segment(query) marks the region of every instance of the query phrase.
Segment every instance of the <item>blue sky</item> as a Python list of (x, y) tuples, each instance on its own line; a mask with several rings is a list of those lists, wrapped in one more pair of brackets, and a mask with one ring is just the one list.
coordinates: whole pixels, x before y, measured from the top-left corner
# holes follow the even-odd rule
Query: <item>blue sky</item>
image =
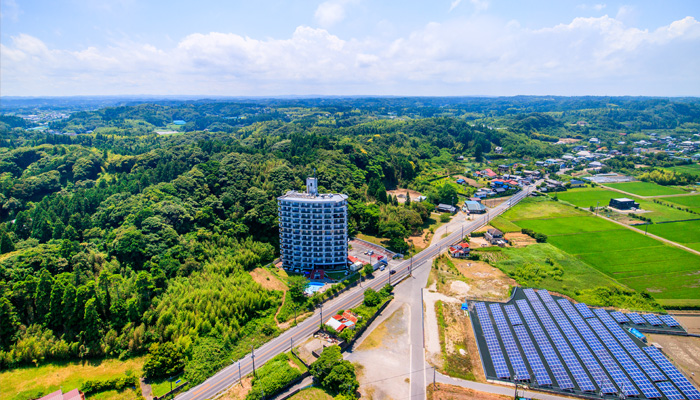
[(401, 1), (341, 0), (315, 1), (274, 1), (80, 0), (44, 1), (0, 0), (0, 96), (122, 95), (205, 95), (254, 96), (293, 95), (649, 95), (672, 96), (700, 96), (700, 1), (558, 1), (468, 0)]

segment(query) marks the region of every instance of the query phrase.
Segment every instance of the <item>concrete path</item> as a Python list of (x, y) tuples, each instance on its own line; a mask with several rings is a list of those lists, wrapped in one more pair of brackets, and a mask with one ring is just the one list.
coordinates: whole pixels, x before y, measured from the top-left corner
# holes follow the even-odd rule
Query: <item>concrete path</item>
[[(435, 372), (435, 379), (436, 383), (440, 383), (452, 385), (479, 391), (489, 393), (508, 396), (513, 396), (515, 393), (515, 387), (502, 386), (498, 385), (474, 382), (446, 376), (438, 372)], [(517, 394), (521, 397), (544, 400), (571, 400), (571, 397), (560, 396), (546, 393), (523, 390), (519, 388)], [(429, 373), (431, 380), (433, 372), (431, 370)]]
[(599, 214), (597, 216), (604, 219), (622, 226), (655, 239), (666, 243), (697, 255), (700, 255), (700, 251), (695, 250), (691, 248), (684, 246), (678, 243), (662, 237), (646, 232), (646, 234), (644, 230), (634, 227), (604, 216)]
[(304, 379), (298, 383), (290, 387), (286, 390), (278, 394), (271, 399), (275, 400), (282, 400), (292, 396), (297, 391), (312, 385), (313, 383), (313, 377), (309, 376)]

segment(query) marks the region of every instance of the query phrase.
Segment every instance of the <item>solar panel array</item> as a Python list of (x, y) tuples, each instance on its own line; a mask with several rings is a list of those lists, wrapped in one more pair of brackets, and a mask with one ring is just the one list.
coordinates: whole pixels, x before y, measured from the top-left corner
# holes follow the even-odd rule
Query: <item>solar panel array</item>
[(663, 323), (656, 315), (652, 314), (644, 314), (643, 316), (650, 324), (654, 326), (658, 326), (663, 325)]
[(580, 389), (585, 392), (592, 392), (596, 391), (596, 387), (593, 383), (573, 352), (567, 342), (561, 334), (552, 320), (542, 305), (538, 300), (531, 303), (534, 310), (555, 346), (562, 357), (566, 365)]
[(577, 315), (576, 311), (569, 301), (561, 299), (559, 303), (569, 318), (580, 332), (584, 339), (594, 352), (607, 372), (613, 380), (626, 396), (637, 396), (639, 393), (624, 373), (615, 362), (604, 346), (584, 321), (584, 320)]
[(695, 400), (700, 400), (700, 393), (674, 365), (655, 347), (645, 347), (644, 350), (649, 356), (680, 390), (688, 399)]
[(505, 360), (499, 343), (490, 320), (488, 312), (484, 303), (477, 303), (475, 307), (482, 329), (488, 349), (490, 357), (494, 366), (494, 369), (498, 378), (509, 378), (511, 375)]
[(635, 313), (627, 313), (626, 315), (630, 320), (636, 324), (645, 324), (646, 322), (639, 314)]
[(675, 318), (669, 315), (660, 315), (659, 317), (667, 326), (672, 327), (676, 327), (681, 325), (675, 320)]
[(615, 311), (610, 313), (610, 315), (619, 323), (625, 323), (630, 321), (628, 317), (625, 314), (618, 311)]
[(580, 312), (584, 319), (585, 318), (591, 318), (596, 316), (593, 314), (585, 303), (577, 303), (575, 306), (578, 311)]
[(661, 372), (641, 350), (625, 331), (611, 318), (605, 310), (600, 309), (596, 309), (595, 313), (618, 341), (628, 352), (641, 368), (642, 368), (649, 378), (656, 382), (663, 381), (667, 379)]
[(515, 341), (510, 331), (508, 322), (506, 320), (501, 308), (500, 304), (492, 303), (490, 306), (491, 313), (495, 322), (508, 357), (515, 373), (514, 378), (521, 381), (530, 380), (530, 375)]
[(496, 303), (476, 303), (475, 309), (483, 334), (486, 346), (480, 345), (480, 350), (488, 352), (494, 369), (486, 375), (495, 374), (498, 379), (533, 381), (537, 385), (569, 392), (606, 395), (642, 396), (647, 399), (688, 400), (700, 400), (700, 391), (655, 347), (639, 347), (632, 337), (620, 324), (632, 321), (636, 324), (666, 325), (670, 327), (680, 326), (674, 318), (668, 315), (644, 314), (611, 312), (601, 309), (590, 309), (584, 304), (573, 304), (565, 299), (554, 299), (547, 290), (524, 289), (527, 300), (516, 300), (514, 304), (503, 305)]
[(528, 305), (527, 301), (519, 300), (516, 303), (522, 314), (526, 323), (539, 347), (557, 382), (558, 387), (564, 390), (569, 390), (574, 388), (573, 383), (561, 362), (558, 356), (536, 318)]

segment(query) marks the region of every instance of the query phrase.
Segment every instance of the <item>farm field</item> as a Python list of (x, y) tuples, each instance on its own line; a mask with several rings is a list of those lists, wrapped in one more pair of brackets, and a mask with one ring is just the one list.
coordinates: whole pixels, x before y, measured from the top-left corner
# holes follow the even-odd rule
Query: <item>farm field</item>
[[(548, 243), (575, 257), (584, 264), (605, 274), (613, 280), (640, 292), (647, 291), (658, 301), (663, 304), (665, 299), (671, 300), (675, 305), (684, 304), (682, 300), (687, 299), (689, 304), (700, 300), (700, 293), (697, 289), (700, 284), (700, 256), (664, 243), (589, 214), (575, 215), (582, 212), (570, 206), (545, 199), (526, 199), (503, 216), (516, 225), (548, 235)], [(652, 228), (673, 233), (673, 239), (684, 239), (687, 243), (700, 245), (700, 220), (684, 223), (674, 223), (650, 225), (650, 232)], [(592, 282), (583, 280), (569, 283), (566, 288), (575, 292), (591, 288)], [(535, 210), (545, 215), (568, 215), (563, 207), (570, 209), (568, 216), (549, 218), (537, 218)], [(607, 192), (600, 189), (586, 189), (583, 196), (596, 195), (600, 192)], [(513, 216), (529, 216), (530, 218), (512, 219)], [(556, 284), (548, 284), (554, 290)], [(569, 267), (565, 267), (565, 275)]]
[[(612, 198), (626, 197), (622, 194), (614, 191), (601, 188), (582, 188), (580, 189), (572, 189), (565, 192), (558, 192), (557, 197), (561, 200), (565, 201), (579, 207), (586, 208), (600, 206), (600, 207), (607, 206)], [(628, 196), (639, 203), (642, 210), (647, 211), (641, 214), (650, 218), (654, 222), (678, 221), (698, 218), (698, 215), (674, 208), (648, 200), (632, 196)], [(684, 197), (668, 197), (660, 200), (667, 201)]]
[(687, 207), (697, 212), (700, 212), (700, 195), (695, 195), (691, 196), (683, 196), (664, 198), (660, 200), (679, 205)]
[(623, 182), (621, 183), (616, 183), (604, 184), (606, 186), (640, 196), (655, 196), (679, 194), (688, 193), (685, 191), (675, 187), (658, 185), (658, 184), (650, 182)]
[(489, 224), (505, 233), (516, 232), (521, 232), (521, 227), (515, 224), (500, 216), (499, 216), (491, 220)]
[(681, 165), (673, 167), (663, 168), (664, 170), (689, 173), (699, 176), (700, 176), (700, 164), (695, 164)]
[(696, 249), (700, 248), (700, 220), (695, 220), (693, 221), (688, 221), (660, 224), (653, 224), (648, 227), (649, 232), (662, 237), (687, 246)]

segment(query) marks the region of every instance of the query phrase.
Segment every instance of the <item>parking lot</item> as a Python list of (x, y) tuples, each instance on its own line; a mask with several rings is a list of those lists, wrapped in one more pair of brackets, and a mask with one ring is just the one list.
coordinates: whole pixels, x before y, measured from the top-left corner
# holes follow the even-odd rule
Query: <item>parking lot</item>
[[(403, 259), (391, 259), (396, 254), (378, 245), (356, 240), (351, 240), (349, 243), (352, 248), (348, 252), (349, 255), (357, 258), (364, 263), (370, 263), (370, 258), (373, 265), (379, 260), (379, 256), (388, 259), (389, 265), (387, 269), (391, 269), (398, 265)], [(372, 254), (367, 254), (368, 252), (372, 252)]]

